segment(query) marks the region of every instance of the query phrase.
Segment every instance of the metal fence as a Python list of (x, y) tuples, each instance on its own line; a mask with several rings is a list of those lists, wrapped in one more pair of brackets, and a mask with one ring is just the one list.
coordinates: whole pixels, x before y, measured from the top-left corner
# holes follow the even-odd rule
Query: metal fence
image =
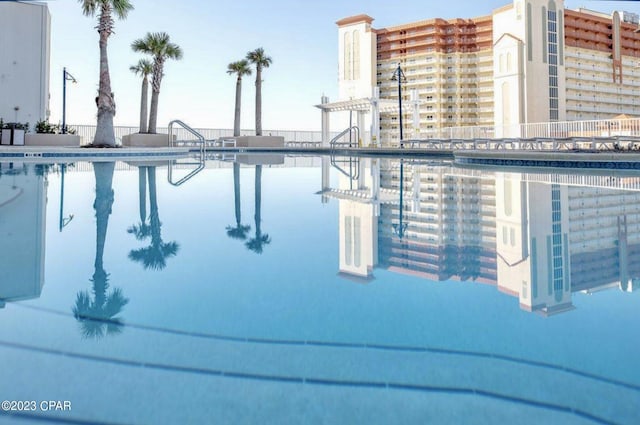
[[(268, 136), (280, 136), (284, 137), (286, 143), (291, 142), (322, 142), (322, 133), (319, 131), (277, 130), (263, 130), (263, 135)], [(94, 138), (96, 129), (96, 125), (68, 125), (68, 128), (73, 128), (80, 137), (80, 144), (85, 145), (90, 144)], [(233, 129), (219, 129), (195, 128), (205, 139), (210, 140), (233, 136)], [(139, 127), (135, 126), (114, 126), (114, 130), (117, 143), (121, 144), (123, 136), (139, 132)], [(174, 128), (174, 133), (178, 140), (188, 140), (194, 138), (184, 128)], [(244, 136), (254, 135), (256, 130), (241, 130), (241, 135)], [(168, 127), (160, 127), (156, 129), (158, 133), (168, 133)]]
[[(416, 139), (463, 140), (520, 138), (521, 139), (532, 139), (603, 138), (640, 137), (640, 118), (626, 118), (623, 119), (552, 122), (525, 124), (519, 124), (507, 126), (474, 126), (441, 128), (426, 132), (422, 132)], [(322, 143), (322, 133), (318, 131), (275, 130), (264, 130), (262, 135), (283, 136), (286, 144), (291, 146), (297, 143)], [(95, 133), (95, 125), (68, 125), (75, 130), (81, 139), (81, 145), (92, 143)], [(195, 128), (206, 140), (211, 140), (233, 136), (233, 129), (219, 129)], [(122, 137), (129, 134), (138, 133), (138, 126), (114, 126), (117, 143), (121, 143)], [(189, 140), (193, 138), (187, 131), (181, 128), (175, 128), (174, 133), (179, 140)], [(397, 138), (393, 140), (381, 140), (383, 146), (399, 145)], [(255, 134), (254, 130), (246, 129), (241, 131), (241, 135), (246, 136)], [(164, 127), (159, 127), (157, 133), (168, 133), (168, 129)], [(363, 132), (364, 139), (368, 141), (368, 132)], [(331, 132), (330, 137), (334, 137), (339, 132)]]
[(506, 126), (470, 126), (441, 128), (419, 133), (421, 139), (479, 139), (502, 138), (578, 138), (611, 137), (621, 136), (640, 137), (640, 118), (625, 118), (620, 119), (577, 121), (549, 122), (525, 124), (518, 124)]

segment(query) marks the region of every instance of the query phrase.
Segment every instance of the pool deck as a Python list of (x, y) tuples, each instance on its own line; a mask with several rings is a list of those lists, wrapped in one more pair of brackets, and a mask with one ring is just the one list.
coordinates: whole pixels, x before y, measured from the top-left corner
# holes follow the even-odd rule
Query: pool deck
[[(640, 169), (640, 151), (598, 151), (572, 150), (554, 151), (524, 150), (509, 149), (505, 150), (439, 150), (419, 148), (358, 148), (300, 147), (296, 148), (286, 147), (281, 148), (207, 147), (206, 154), (232, 154), (263, 153), (289, 155), (327, 155), (350, 156), (403, 157), (426, 157), (452, 159), (457, 164), (471, 166), (497, 166), (610, 169)], [(193, 147), (139, 148), (123, 147), (115, 149), (71, 147), (46, 147), (0, 146), (0, 159), (28, 161), (110, 161), (131, 160), (137, 158), (168, 160), (176, 159), (199, 153), (201, 149)]]
[(182, 147), (174, 148), (117, 148), (113, 149), (97, 148), (29, 146), (0, 146), (0, 159), (41, 162), (46, 161), (74, 161), (78, 160), (89, 161), (110, 161), (131, 160), (136, 158), (173, 159), (180, 158), (189, 155), (189, 148)]

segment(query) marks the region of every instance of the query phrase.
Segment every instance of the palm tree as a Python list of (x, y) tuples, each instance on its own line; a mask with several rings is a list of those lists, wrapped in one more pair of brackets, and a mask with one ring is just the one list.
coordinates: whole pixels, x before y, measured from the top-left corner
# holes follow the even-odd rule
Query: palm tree
[(150, 228), (147, 223), (146, 202), (146, 195), (147, 171), (148, 167), (144, 166), (139, 166), (139, 208), (140, 224), (134, 224), (126, 230), (130, 234), (134, 234), (137, 240), (145, 240), (150, 234)]
[(109, 294), (108, 273), (104, 270), (103, 259), (109, 216), (111, 214), (114, 197), (112, 186), (113, 175), (115, 163), (111, 162), (93, 163), (96, 182), (96, 197), (94, 203), (94, 208), (96, 212), (96, 251), (94, 263), (94, 272), (92, 278), (93, 300), (88, 291), (80, 291), (77, 295), (75, 304), (72, 310), (75, 318), (80, 322), (82, 335), (86, 338), (100, 338), (106, 335), (120, 333), (122, 329), (121, 319), (117, 317), (129, 300), (123, 296), (121, 288), (114, 288)]
[(242, 240), (246, 239), (246, 233), (250, 230), (250, 226), (241, 224), (241, 214), (240, 191), (240, 180), (239, 176), (240, 170), (240, 165), (238, 162), (234, 162), (233, 166), (234, 184), (235, 215), (236, 221), (235, 227), (229, 226), (226, 227), (227, 235), (232, 238)]
[(261, 116), (262, 108), (261, 95), (262, 73), (262, 68), (268, 68), (272, 62), (271, 57), (265, 55), (263, 48), (258, 48), (255, 50), (247, 53), (246, 58), (247, 60), (256, 66), (256, 80), (255, 84), (256, 88), (255, 109), (255, 118), (256, 136), (262, 136), (262, 125)]
[(233, 62), (228, 65), (227, 73), (231, 75), (236, 74), (237, 75), (236, 88), (235, 103), (234, 126), (234, 136), (240, 136), (240, 124), (241, 102), (241, 95), (242, 77), (251, 74), (251, 69), (247, 60), (241, 60), (239, 61)]
[(153, 65), (148, 59), (140, 59), (138, 63), (134, 66), (130, 66), (129, 69), (137, 75), (141, 75), (143, 78), (142, 82), (141, 95), (140, 124), (139, 132), (143, 133), (147, 132), (147, 115), (148, 81), (148, 77), (153, 71)]
[[(130, 251), (128, 257), (133, 261), (139, 262), (143, 264), (144, 269), (163, 270), (166, 266), (166, 259), (175, 256), (179, 249), (179, 244), (174, 241), (166, 243), (162, 241), (161, 232), (161, 223), (159, 219), (156, 189), (155, 166), (148, 167), (148, 182), (149, 190), (150, 212), (149, 224), (150, 230), (151, 242), (150, 246)], [(136, 233), (132, 231), (129, 233)]]
[(156, 129), (158, 109), (158, 101), (160, 90), (161, 81), (164, 74), (164, 64), (167, 59), (172, 59), (179, 60), (183, 57), (183, 53), (180, 47), (176, 44), (170, 42), (170, 38), (167, 33), (162, 32), (158, 33), (147, 33), (145, 37), (134, 41), (131, 46), (134, 51), (151, 55), (153, 59), (152, 92), (149, 120), (148, 133), (156, 134)]
[(79, 0), (82, 6), (83, 12), (87, 16), (94, 16), (98, 12), (98, 24), (96, 28), (99, 34), (100, 62), (99, 87), (96, 102), (98, 108), (96, 133), (92, 145), (113, 147), (116, 145), (113, 124), (113, 117), (115, 116), (116, 108), (113, 93), (111, 89), (107, 52), (108, 37), (114, 32), (114, 21), (112, 15), (113, 14), (120, 19), (125, 19), (129, 11), (133, 9), (133, 5), (127, 0)]
[(269, 244), (271, 241), (269, 234), (262, 234), (261, 229), (261, 179), (262, 165), (255, 165), (255, 213), (254, 217), (255, 221), (255, 236), (244, 244), (250, 250), (258, 254), (263, 253), (263, 246)]

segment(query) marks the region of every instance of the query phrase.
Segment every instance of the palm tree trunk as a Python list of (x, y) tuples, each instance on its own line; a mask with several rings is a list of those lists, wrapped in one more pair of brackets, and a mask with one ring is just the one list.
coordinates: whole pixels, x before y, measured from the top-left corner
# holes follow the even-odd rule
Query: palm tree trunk
[(260, 224), (261, 220), (261, 183), (262, 165), (256, 165), (255, 168), (255, 217), (254, 215), (256, 230), (256, 239), (259, 239), (261, 235), (261, 228)]
[(160, 228), (160, 224), (157, 200), (156, 177), (156, 166), (152, 166), (148, 168), (149, 199), (150, 203), (150, 223), (152, 240), (152, 244), (157, 244), (161, 243)]
[(262, 133), (261, 110), (261, 72), (262, 70), (260, 65), (256, 65), (256, 80), (255, 85), (256, 85), (255, 108), (255, 119), (256, 135), (261, 137)]
[(115, 104), (110, 85), (110, 80), (107, 51), (107, 44), (111, 26), (111, 9), (108, 3), (104, 1), (99, 19), (99, 26), (100, 68), (100, 72), (98, 96), (96, 100), (98, 109), (97, 116), (97, 125), (93, 143), (99, 145), (115, 146), (115, 136), (113, 126), (113, 118), (115, 114)]
[(109, 217), (111, 213), (114, 199), (114, 194), (112, 186), (113, 175), (115, 166), (115, 162), (99, 162), (93, 163), (94, 175), (96, 183), (96, 194), (94, 203), (94, 207), (96, 216), (96, 252), (94, 264), (96, 275), (103, 271), (103, 256)]
[(146, 223), (146, 216), (147, 218), (146, 209), (146, 186), (147, 180), (146, 171), (147, 167), (139, 167), (139, 207), (140, 219), (141, 223)]
[[(234, 136), (240, 136), (240, 127), (241, 105), (241, 86), (242, 80), (239, 74), (237, 79), (236, 88), (235, 106), (234, 125)], [(235, 173), (235, 168), (234, 171)]]
[(241, 212), (240, 189), (240, 165), (238, 162), (234, 162), (233, 166), (234, 188), (235, 211), (235, 215), (237, 227), (240, 227), (241, 223)]
[(140, 117), (140, 128), (139, 132), (144, 134), (147, 130), (147, 126), (148, 92), (148, 79), (147, 75), (145, 75), (142, 82), (141, 104)]
[(148, 132), (152, 134), (156, 134), (157, 123), (158, 105), (159, 96), (160, 90), (160, 86), (162, 77), (163, 69), (163, 64), (157, 61), (154, 64), (154, 69), (152, 81), (152, 93), (149, 117), (149, 123)]

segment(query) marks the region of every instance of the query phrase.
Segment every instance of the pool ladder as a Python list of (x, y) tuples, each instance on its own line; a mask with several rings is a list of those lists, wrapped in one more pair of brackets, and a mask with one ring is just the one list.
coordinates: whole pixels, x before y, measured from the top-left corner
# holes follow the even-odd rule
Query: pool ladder
[(196, 137), (197, 141), (200, 145), (200, 154), (197, 163), (180, 163), (183, 164), (187, 164), (196, 165), (197, 167), (185, 176), (176, 181), (173, 180), (173, 168), (174, 162), (170, 160), (168, 168), (168, 179), (169, 183), (175, 186), (178, 186), (184, 183), (193, 177), (205, 168), (205, 150), (206, 140), (201, 134), (180, 120), (172, 120), (168, 126), (168, 147), (174, 147), (173, 129), (174, 125), (178, 125)]

